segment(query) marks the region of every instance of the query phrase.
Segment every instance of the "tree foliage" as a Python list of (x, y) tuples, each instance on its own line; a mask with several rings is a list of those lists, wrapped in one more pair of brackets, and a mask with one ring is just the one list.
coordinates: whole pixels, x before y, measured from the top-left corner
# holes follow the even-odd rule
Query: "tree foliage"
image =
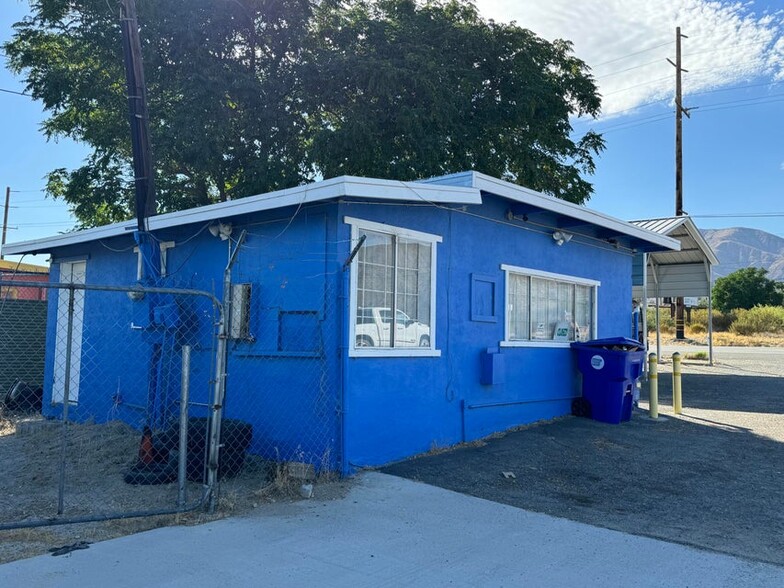
[[(358, 0), (137, 0), (148, 96), (159, 213), (296, 185), (316, 178), (347, 174), (413, 179), (474, 168), (581, 204), (590, 197), (592, 186), (582, 175), (594, 172), (594, 156), (604, 148), (602, 138), (591, 131), (578, 140), (571, 138), (570, 115), (598, 115), (601, 102), (586, 64), (575, 57), (567, 41), (547, 42), (521, 26), (485, 21), (468, 1)], [(48, 114), (42, 128), (48, 138), (69, 137), (89, 145), (92, 151), (82, 166), (74, 170), (57, 169), (48, 174), (48, 193), (67, 201), (84, 227), (129, 218), (132, 213), (131, 155), (117, 4), (111, 0), (31, 0), (32, 15), (15, 25), (15, 36), (4, 46), (11, 68), (26, 79), (27, 91), (41, 101)]]
[(776, 306), (784, 304), (784, 297), (776, 281), (766, 278), (767, 270), (760, 268), (749, 267), (737, 271), (716, 280), (712, 292), (714, 305), (722, 312), (727, 312), (737, 309), (750, 309), (756, 306)]

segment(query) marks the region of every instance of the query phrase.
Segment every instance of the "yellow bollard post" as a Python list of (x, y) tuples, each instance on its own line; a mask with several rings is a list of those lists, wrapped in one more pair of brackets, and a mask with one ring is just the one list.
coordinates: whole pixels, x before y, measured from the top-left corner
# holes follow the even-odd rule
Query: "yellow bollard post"
[(649, 397), (650, 406), (649, 411), (651, 419), (658, 419), (658, 365), (656, 353), (650, 353), (649, 358)]
[(672, 361), (673, 369), (672, 373), (673, 383), (673, 408), (674, 414), (681, 414), (682, 408), (681, 370), (681, 358), (680, 353), (675, 352), (672, 357)]

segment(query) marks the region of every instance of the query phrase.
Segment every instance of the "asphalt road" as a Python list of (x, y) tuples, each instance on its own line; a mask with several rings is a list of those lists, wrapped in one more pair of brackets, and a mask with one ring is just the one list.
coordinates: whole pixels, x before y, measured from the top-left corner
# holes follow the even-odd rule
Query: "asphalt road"
[[(706, 361), (692, 361), (686, 360), (692, 371), (703, 373), (702, 367), (706, 367), (709, 373), (732, 373), (734, 368), (737, 371), (755, 372), (761, 375), (784, 377), (784, 348), (778, 347), (728, 347), (714, 347), (714, 367), (708, 366)], [(680, 352), (682, 357), (689, 353), (707, 352), (707, 346), (676, 346), (668, 345), (662, 347), (662, 358), (665, 362), (669, 362), (674, 352)]]

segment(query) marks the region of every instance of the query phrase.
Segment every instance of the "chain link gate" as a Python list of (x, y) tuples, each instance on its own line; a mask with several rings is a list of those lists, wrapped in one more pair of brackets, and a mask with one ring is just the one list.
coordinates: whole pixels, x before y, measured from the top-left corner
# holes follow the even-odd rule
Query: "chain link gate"
[[(60, 283), (0, 282), (0, 461), (5, 469), (0, 479), (0, 492), (13, 498), (0, 507), (0, 530), (173, 513), (199, 509), (214, 510), (221, 492), (234, 493), (245, 479), (256, 489), (310, 481), (340, 469), (339, 321), (334, 286), (322, 276), (285, 279), (271, 288), (265, 283), (247, 281), (242, 270), (232, 285), (230, 271), (225, 276), (226, 310), (211, 293), (185, 289), (84, 285), (84, 262), (60, 262)], [(20, 288), (32, 289), (36, 296), (19, 297)]]
[[(59, 283), (29, 283), (18, 280), (0, 283), (0, 462), (3, 466), (0, 489), (7, 498), (0, 507), (0, 530), (181, 512), (200, 508), (216, 488), (207, 486), (210, 419), (212, 415), (218, 334), (222, 323), (222, 307), (213, 295), (195, 290), (84, 285), (84, 262), (61, 262)], [(36, 294), (19, 296), (21, 289)]]

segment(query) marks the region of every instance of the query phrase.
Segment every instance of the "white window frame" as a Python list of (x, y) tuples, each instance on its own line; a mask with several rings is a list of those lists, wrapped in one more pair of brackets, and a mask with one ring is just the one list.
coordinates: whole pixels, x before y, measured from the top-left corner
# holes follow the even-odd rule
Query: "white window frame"
[[(167, 250), (175, 247), (175, 241), (167, 241), (165, 242), (159, 242), (160, 256), (161, 277), (165, 277), (167, 274)], [(141, 280), (143, 276), (143, 261), (139, 246), (137, 246), (132, 249), (137, 255), (137, 280)]]
[(568, 348), (571, 342), (566, 342), (543, 340), (509, 340), (509, 278), (510, 274), (520, 275), (528, 277), (548, 279), (578, 285), (589, 286), (593, 288), (592, 321), (592, 331), (590, 335), (591, 339), (595, 338), (598, 331), (598, 289), (602, 282), (596, 280), (585, 278), (504, 264), (500, 268), (504, 271), (504, 340), (499, 343), (501, 347), (539, 347)]
[(441, 351), (436, 348), (436, 305), (437, 243), (444, 241), (441, 236), (367, 220), (346, 216), (343, 222), (351, 226), (351, 249), (358, 243), (360, 231), (365, 230), (418, 241), (431, 244), (430, 324), (430, 348), (414, 347), (384, 348), (362, 347), (356, 347), (356, 332), (358, 273), (352, 266), (350, 270), (350, 287), (349, 346), (348, 353), (350, 357), (440, 357)]

